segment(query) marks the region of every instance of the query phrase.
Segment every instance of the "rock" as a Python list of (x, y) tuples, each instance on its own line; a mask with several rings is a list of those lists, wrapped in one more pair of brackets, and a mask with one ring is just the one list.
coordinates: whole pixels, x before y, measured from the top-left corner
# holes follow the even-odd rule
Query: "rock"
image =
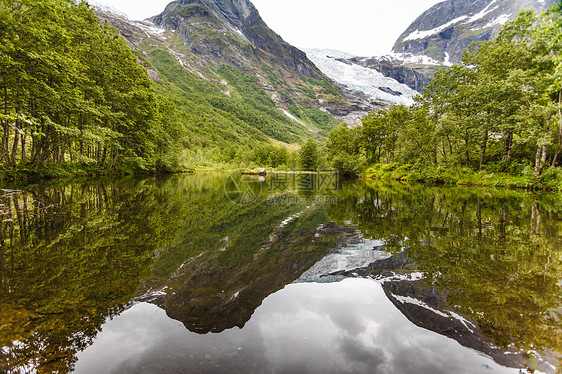
[(392, 88), (386, 87), (379, 87), (379, 91), (380, 90), (386, 93), (396, 96), (402, 96), (402, 93), (391, 89)]
[(446, 0), (435, 5), (425, 12), (412, 23), (398, 39), (393, 48), (394, 53), (410, 53), (416, 55), (425, 55), (445, 63), (459, 63), (464, 50), (474, 42), (486, 40), (496, 36), (501, 27), (509, 20), (515, 19), (521, 10), (530, 8), (540, 11), (545, 9), (555, 3), (555, 0)]
[[(352, 95), (342, 89), (319, 70), (308, 58), (304, 52), (287, 43), (264, 22), (256, 9), (249, 0), (178, 0), (170, 3), (162, 13), (144, 21), (132, 21), (123, 16), (97, 8), (95, 13), (102, 21), (106, 21), (116, 26), (129, 43), (131, 48), (144, 55), (146, 46), (163, 48), (176, 57), (184, 68), (204, 79), (210, 80), (214, 77), (218, 68), (224, 65), (232, 66), (257, 79), (256, 85), (267, 92), (270, 97), (281, 98), (274, 101), (277, 107), (284, 109), (296, 102), (305, 107), (318, 107), (334, 115), (347, 115), (356, 111), (357, 107), (364, 112), (377, 109), (369, 99)], [(158, 75), (151, 73), (151, 80), (161, 79)]]
[(434, 74), (440, 67), (439, 65), (431, 65), (413, 64), (400, 59), (387, 56), (383, 56), (379, 57), (362, 58), (356, 57), (349, 60), (361, 66), (375, 70), (387, 77), (392, 78), (399, 82), (408, 86), (412, 89), (419, 92), (428, 85)]

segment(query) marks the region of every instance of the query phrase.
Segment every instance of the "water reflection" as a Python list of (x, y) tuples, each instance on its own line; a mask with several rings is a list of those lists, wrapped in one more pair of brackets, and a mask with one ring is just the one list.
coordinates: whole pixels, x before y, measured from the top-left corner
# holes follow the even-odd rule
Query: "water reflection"
[(408, 321), (387, 298), (380, 284), (374, 281), (361, 279), (350, 279), (334, 284), (293, 284), (267, 298), (244, 329), (232, 329), (219, 334), (199, 335), (180, 328), (159, 309), (149, 304), (139, 304), (106, 324), (95, 344), (78, 356), (77, 373), (94, 373), (99, 367), (99, 358), (103, 357), (108, 373), (160, 373), (173, 372), (208, 373), (404, 373), (420, 372), (427, 373), (518, 373), (518, 370), (504, 368), (475, 351), (465, 349), (456, 342), (436, 333), (417, 327)]
[(535, 196), (507, 190), (496, 191), (483, 189), (447, 188), (426, 188), (420, 185), (391, 185), (375, 182), (370, 187), (365, 186), (343, 191), (339, 196), (338, 205), (330, 207), (328, 215), (337, 221), (352, 220), (366, 236), (385, 241), (387, 250), (397, 253), (407, 248), (407, 256), (414, 260), (417, 269), (423, 271), (429, 284), (442, 291), (447, 291), (446, 301), (464, 315), (474, 320), (483, 334), (492, 339), (495, 345), (504, 348), (515, 346), (526, 351), (548, 350), (561, 351), (562, 341), (561, 309), (562, 249), (560, 208), (562, 204), (560, 195)]
[[(488, 367), (497, 372), (511, 372), (506, 366), (521, 368), (528, 366), (555, 373), (556, 357), (562, 349), (561, 307), (562, 251), (559, 214), (562, 198), (557, 195), (535, 196), (515, 191), (462, 188), (440, 188), (379, 182), (335, 183), (337, 191), (327, 182), (281, 184), (278, 177), (248, 184), (253, 199), (235, 204), (228, 175), (208, 174), (159, 178), (61, 182), (22, 187), (0, 192), (0, 348), (0, 371), (11, 373), (26, 371), (57, 372), (97, 372), (93, 367), (102, 359), (113, 372), (171, 372), (189, 369), (195, 372), (373, 372), (375, 366), (381, 372), (481, 372)], [(490, 357), (479, 356), (475, 349)]]

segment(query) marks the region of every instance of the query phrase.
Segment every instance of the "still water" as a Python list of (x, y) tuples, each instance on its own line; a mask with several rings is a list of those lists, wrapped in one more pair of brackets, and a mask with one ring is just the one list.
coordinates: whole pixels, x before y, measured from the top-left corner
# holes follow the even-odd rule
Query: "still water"
[(557, 372), (562, 351), (562, 196), (554, 194), (535, 195), (518, 191), (454, 187), (442, 188), (376, 181), (342, 181), (328, 175), (275, 175), (264, 178), (219, 174), (56, 182), (3, 188), (0, 192), (0, 372), (19, 373), (484, 373)]

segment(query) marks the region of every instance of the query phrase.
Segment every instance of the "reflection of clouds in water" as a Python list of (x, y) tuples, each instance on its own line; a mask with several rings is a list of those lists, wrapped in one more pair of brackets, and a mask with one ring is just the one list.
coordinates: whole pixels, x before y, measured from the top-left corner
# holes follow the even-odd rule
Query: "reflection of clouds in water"
[(272, 372), (281, 373), (367, 373), (371, 374), (442, 373), (517, 373), (517, 370), (504, 368), (475, 351), (463, 347), (455, 341), (414, 325), (403, 316), (388, 299), (379, 283), (363, 279), (348, 279), (339, 283), (327, 284), (293, 284), (265, 299), (243, 330), (236, 328), (217, 334), (198, 335), (190, 332), (178, 322), (168, 318), (163, 311), (153, 305), (141, 303), (105, 324), (94, 344), (78, 355), (79, 360), (76, 368), (78, 373), (98, 373), (100, 362), (104, 362), (104, 372), (164, 372), (221, 373), (237, 372), (254, 373)]
[(503, 368), (475, 351), (463, 347), (455, 341), (430, 331), (415, 326), (389, 301), (379, 283), (363, 279), (349, 279), (335, 284), (291, 284), (281, 292), (270, 296), (256, 313), (254, 323), (259, 324), (266, 346), (266, 353), (269, 361), (276, 363), (275, 368), (287, 368), (287, 363), (306, 365), (306, 372), (377, 373), (481, 373), (485, 364), (494, 368), (493, 373), (518, 373), (515, 369)]
[(180, 329), (181, 323), (167, 318), (164, 311), (151, 304), (142, 303), (134, 306), (113, 320), (106, 322), (93, 345), (78, 354), (78, 363), (74, 372), (81, 373), (93, 373), (100, 369), (100, 362), (97, 357), (103, 358), (101, 361), (105, 362), (107, 372), (113, 372), (117, 368), (112, 365), (122, 365), (126, 363), (131, 366), (140, 361), (143, 356), (156, 346), (162, 345), (167, 338), (162, 334), (154, 334), (155, 329), (164, 332), (171, 332)]
[(346, 360), (351, 367), (353, 373), (382, 373), (385, 371), (380, 371), (380, 368), (385, 366), (387, 359), (385, 353), (382, 349), (369, 347), (359, 340), (355, 339), (351, 336), (339, 337), (338, 346), (341, 350)]

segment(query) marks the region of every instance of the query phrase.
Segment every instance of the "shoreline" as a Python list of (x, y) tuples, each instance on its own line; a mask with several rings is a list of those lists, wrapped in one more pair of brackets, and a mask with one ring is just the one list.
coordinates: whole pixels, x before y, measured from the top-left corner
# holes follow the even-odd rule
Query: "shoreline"
[(539, 180), (537, 181), (524, 176), (517, 176), (506, 173), (491, 173), (482, 171), (462, 170), (462, 175), (460, 171), (456, 170), (454, 174), (449, 170), (440, 170), (428, 169), (421, 171), (414, 171), (409, 169), (408, 165), (375, 165), (370, 167), (362, 174), (365, 178), (419, 183), (435, 186), (444, 186), (442, 185), (452, 186), (506, 188), (504, 189), (521, 190), (532, 192), (541, 192), (558, 193), (562, 192), (562, 188), (559, 181), (554, 180), (551, 185), (547, 185)]

